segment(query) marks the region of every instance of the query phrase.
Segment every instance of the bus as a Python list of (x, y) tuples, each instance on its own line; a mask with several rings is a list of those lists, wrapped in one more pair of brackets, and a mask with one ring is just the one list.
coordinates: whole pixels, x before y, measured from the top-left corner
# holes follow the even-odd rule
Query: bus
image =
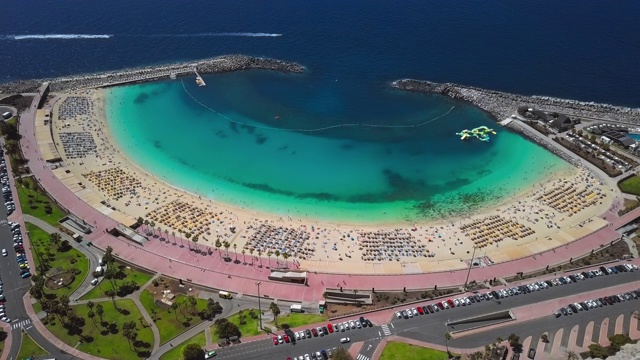
[(228, 299), (232, 299), (232, 295), (228, 292), (224, 291), (220, 291), (219, 293), (219, 297), (221, 298)]

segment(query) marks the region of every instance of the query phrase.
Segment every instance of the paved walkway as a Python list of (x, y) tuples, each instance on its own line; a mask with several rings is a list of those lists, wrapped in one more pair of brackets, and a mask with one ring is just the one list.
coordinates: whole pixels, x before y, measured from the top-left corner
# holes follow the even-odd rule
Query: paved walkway
[(87, 354), (76, 349), (66, 344), (61, 340), (59, 339), (46, 328), (38, 318), (35, 312), (31, 303), (31, 298), (29, 293), (26, 293), (23, 299), (24, 304), (28, 316), (31, 320), (33, 325), (37, 330), (41, 334), (45, 337), (55, 346), (59, 349), (73, 356), (81, 359), (90, 360), (101, 360), (101, 358)]
[[(348, 289), (357, 289), (396, 290), (405, 287), (409, 290), (414, 289), (423, 289), (426, 284), (436, 284), (440, 287), (456, 286), (465, 282), (467, 270), (421, 274), (383, 275), (359, 275), (316, 273), (309, 273), (308, 286), (281, 283), (268, 280), (269, 269), (258, 267), (259, 262), (268, 263), (267, 258), (253, 264), (236, 264), (223, 262), (215, 252), (212, 256), (197, 254), (187, 249), (154, 239), (141, 246), (105, 233), (105, 229), (116, 227), (116, 222), (79, 199), (61, 182), (52, 173), (42, 159), (35, 139), (34, 122), (35, 108), (32, 108), (21, 116), (20, 132), (23, 137), (21, 144), (23, 153), (29, 160), (30, 168), (43, 187), (59, 202), (73, 214), (81, 214), (84, 220), (95, 227), (93, 233), (85, 237), (103, 250), (108, 246), (114, 247), (114, 255), (149, 269), (198, 284), (250, 295), (257, 294), (256, 281), (262, 281), (261, 292), (266, 297), (299, 301), (316, 302), (322, 299), (325, 287), (343, 286)], [(568, 259), (577, 255), (586, 253), (620, 237), (614, 230), (625, 222), (640, 215), (640, 208), (614, 221), (614, 226), (606, 227), (597, 232), (564, 246), (529, 257), (475, 269), (471, 273), (469, 280), (482, 281), (496, 277), (502, 277), (521, 272), (531, 272), (552, 265), (562, 263)]]
[(96, 254), (85, 245), (77, 242), (72, 239), (72, 237), (62, 232), (58, 231), (58, 229), (44, 221), (30, 215), (23, 215), (24, 222), (27, 222), (37, 226), (49, 234), (56, 233), (60, 234), (62, 240), (67, 240), (71, 246), (85, 255), (89, 261), (88, 274), (79, 286), (70, 296), (70, 300), (74, 301), (80, 298), (94, 287), (90, 282), (94, 279), (91, 275), (93, 270), (98, 266), (98, 260), (99, 256)]
[(155, 323), (144, 307), (141, 303), (139, 299), (141, 294), (153, 281), (159, 277), (159, 274), (156, 274), (147, 282), (141, 286), (139, 290), (135, 291), (135, 292), (127, 297), (133, 300), (136, 305), (147, 323), (148, 323), (152, 331), (154, 338), (154, 342), (153, 347), (151, 353), (155, 352), (160, 346), (160, 335), (159, 330)]

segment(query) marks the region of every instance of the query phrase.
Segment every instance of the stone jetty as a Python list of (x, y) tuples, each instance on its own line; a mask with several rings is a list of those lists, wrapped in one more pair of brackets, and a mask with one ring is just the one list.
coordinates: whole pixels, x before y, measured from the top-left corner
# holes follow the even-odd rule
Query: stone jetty
[(304, 67), (296, 63), (266, 58), (260, 58), (241, 55), (227, 55), (223, 56), (195, 61), (127, 69), (121, 70), (47, 79), (40, 79), (26, 80), (0, 84), (0, 93), (10, 94), (36, 92), (39, 86), (44, 82), (49, 82), (51, 91), (57, 92), (61, 91), (105, 87), (114, 86), (124, 84), (152, 81), (165, 78), (175, 78), (181, 76), (193, 76), (194, 67), (201, 74), (209, 74), (254, 69), (261, 69), (297, 73), (304, 72)]
[(533, 108), (549, 112), (556, 112), (575, 117), (590, 119), (607, 120), (632, 124), (640, 124), (640, 109), (572, 100), (541, 96), (527, 96), (449, 83), (436, 83), (427, 81), (407, 79), (392, 81), (391, 86), (402, 90), (426, 93), (440, 94), (451, 98), (468, 102), (486, 111), (499, 122), (515, 113), (519, 107)]

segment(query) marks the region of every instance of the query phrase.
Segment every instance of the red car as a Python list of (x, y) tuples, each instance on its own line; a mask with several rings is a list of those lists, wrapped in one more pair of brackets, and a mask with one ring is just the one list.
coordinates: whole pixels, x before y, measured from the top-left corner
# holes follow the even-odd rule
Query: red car
[(417, 309), (418, 313), (422, 315), (423, 313), (424, 315), (424, 313), (423, 309), (419, 306), (415, 309)]
[(450, 299), (448, 300), (447, 301), (447, 302), (451, 308), (454, 308), (455, 307), (454, 302)]
[(277, 337), (274, 336), (273, 339), (273, 343), (274, 345), (278, 345), (279, 343)]
[(311, 329), (311, 330), (314, 337), (317, 337), (318, 335), (317, 330), (314, 328)]
[(333, 333), (334, 331), (333, 326), (332, 324), (328, 324), (327, 326), (329, 333)]
[(444, 307), (442, 303), (440, 302), (439, 302), (435, 304), (442, 310), (444, 310)]
[(284, 341), (287, 343), (291, 342), (290, 341), (289, 337), (286, 335), (284, 335)]

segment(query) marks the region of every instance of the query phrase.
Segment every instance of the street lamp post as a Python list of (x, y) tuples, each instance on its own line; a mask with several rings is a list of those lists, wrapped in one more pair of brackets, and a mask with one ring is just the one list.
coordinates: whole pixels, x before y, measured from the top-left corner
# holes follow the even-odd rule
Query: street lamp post
[(262, 325), (261, 314), (261, 303), (260, 292), (260, 288), (261, 282), (259, 281), (255, 283), (258, 288), (258, 298), (259, 316), (259, 329), (261, 330), (263, 329)]
[(477, 248), (475, 245), (473, 248), (473, 252), (472, 257), (470, 262), (468, 271), (465, 282), (464, 286), (464, 290), (467, 291), (468, 281), (475, 256), (475, 253)]

